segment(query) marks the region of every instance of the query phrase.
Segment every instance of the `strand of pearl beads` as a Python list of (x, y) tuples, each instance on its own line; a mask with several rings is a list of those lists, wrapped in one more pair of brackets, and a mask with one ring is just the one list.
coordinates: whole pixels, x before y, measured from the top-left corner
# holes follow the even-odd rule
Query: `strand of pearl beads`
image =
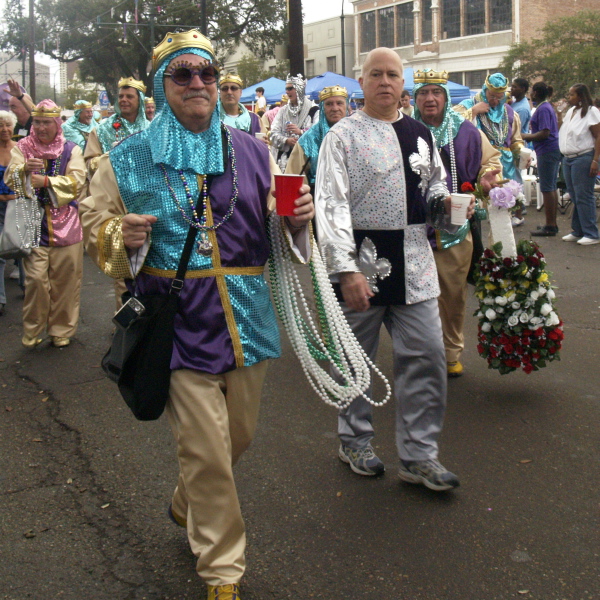
[[(368, 357), (356, 339), (349, 326), (336, 298), (323, 262), (313, 237), (311, 243), (313, 250), (309, 266), (314, 272), (313, 282), (315, 294), (320, 296), (323, 307), (319, 323), (326, 328), (329, 335), (325, 344), (319, 328), (315, 326), (303, 289), (292, 260), (282, 218), (273, 213), (269, 220), (269, 233), (271, 241), (271, 252), (269, 270), (271, 285), (277, 311), (304, 372), (311, 386), (324, 402), (339, 409), (346, 408), (356, 397), (362, 397), (375, 406), (383, 406), (391, 396), (391, 387), (386, 378)], [(385, 383), (386, 395), (379, 403), (368, 396), (372, 371)], [(343, 382), (338, 382), (317, 361), (323, 358), (336, 366), (337, 371), (342, 374)]]

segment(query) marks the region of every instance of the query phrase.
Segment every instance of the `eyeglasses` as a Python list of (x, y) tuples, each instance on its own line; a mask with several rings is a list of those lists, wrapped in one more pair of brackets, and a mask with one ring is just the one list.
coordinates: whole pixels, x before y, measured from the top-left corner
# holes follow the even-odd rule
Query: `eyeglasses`
[(220, 91), (229, 92), (227, 91), (235, 92), (241, 89), (239, 86), (234, 85), (228, 86), (229, 85), (225, 85), (220, 88), (222, 90)]
[(203, 83), (208, 85), (215, 83), (219, 75), (218, 69), (214, 65), (210, 64), (203, 67), (191, 68), (181, 66), (169, 71), (165, 72), (164, 77), (170, 77), (174, 83), (180, 86), (186, 86), (190, 84), (195, 75), (198, 75)]
[(295, 88), (292, 86), (288, 87), (285, 87), (285, 91), (290, 92), (288, 91), (293, 91)]

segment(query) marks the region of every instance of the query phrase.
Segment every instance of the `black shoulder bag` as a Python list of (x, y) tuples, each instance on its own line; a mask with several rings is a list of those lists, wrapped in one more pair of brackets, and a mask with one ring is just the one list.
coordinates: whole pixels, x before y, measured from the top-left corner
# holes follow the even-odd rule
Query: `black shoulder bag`
[(173, 280), (168, 294), (132, 296), (128, 291), (122, 296), (123, 306), (113, 319), (117, 327), (110, 348), (102, 360), (102, 367), (107, 376), (118, 384), (119, 391), (136, 418), (143, 421), (156, 420), (163, 414), (169, 393), (171, 371), (170, 366), (173, 348), (174, 328), (174, 321), (179, 305), (179, 296), (184, 283), (185, 274), (198, 229), (190, 226), (175, 278)]

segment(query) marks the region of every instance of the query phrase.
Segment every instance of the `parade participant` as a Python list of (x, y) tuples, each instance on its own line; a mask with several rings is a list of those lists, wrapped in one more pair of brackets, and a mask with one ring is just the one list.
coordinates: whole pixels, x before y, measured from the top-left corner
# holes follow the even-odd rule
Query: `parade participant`
[[(176, 523), (186, 527), (190, 545), (197, 558), (196, 570), (208, 585), (208, 600), (239, 600), (239, 582), (245, 570), (245, 533), (232, 468), (253, 438), (267, 362), (280, 354), (278, 327), (263, 273), (269, 254), (265, 220), (272, 205), (272, 169), (277, 170), (264, 144), (252, 136), (221, 124), (217, 108), (218, 76), (212, 43), (195, 29), (184, 33), (168, 34), (153, 51), (154, 85), (157, 115), (146, 130), (128, 138), (100, 159), (97, 173), (90, 183), (90, 197), (81, 204), (87, 251), (107, 275), (135, 280), (135, 289), (142, 294), (167, 292), (191, 225), (197, 229), (197, 251), (191, 254), (176, 316), (170, 391), (166, 409), (177, 443), (180, 473), (169, 511)], [(314, 213), (307, 185), (302, 187), (294, 217), (286, 217), (289, 238), (306, 249), (297, 255), (307, 261), (310, 253), (307, 226)]]
[(91, 103), (84, 100), (79, 100), (74, 103), (75, 109), (74, 115), (62, 125), (64, 138), (74, 142), (84, 151), (89, 135), (98, 125), (94, 118), (94, 112)]
[(107, 152), (118, 143), (130, 135), (147, 128), (149, 124), (145, 114), (145, 96), (146, 86), (141, 82), (130, 77), (119, 80), (118, 85), (118, 101), (114, 114), (103, 121), (95, 130), (90, 133), (84, 155), (89, 175), (92, 176), (95, 172), (98, 160), (102, 154)]
[(261, 118), (264, 128), (268, 131), (270, 131), (274, 120), (277, 114), (281, 109), (288, 102), (288, 98), (286, 94), (283, 94), (280, 102), (275, 103), (274, 107), (265, 112)]
[[(15, 191), (17, 199), (36, 198), (43, 210), (39, 233), (39, 243), (24, 260), (26, 278), (23, 311), (23, 345), (30, 348), (42, 342), (41, 336), (46, 329), (54, 346), (61, 347), (68, 345), (77, 328), (79, 315), (81, 282), (83, 270), (82, 228), (79, 220), (77, 199), (85, 180), (85, 168), (80, 148), (73, 142), (64, 140), (60, 110), (51, 100), (43, 100), (32, 111), (33, 124), (30, 135), (22, 139), (11, 152), (11, 159), (4, 176), (5, 183)], [(30, 219), (35, 219), (40, 213), (32, 213)]]
[(288, 98), (288, 102), (277, 114), (272, 124), (270, 138), (273, 154), (281, 170), (284, 171), (291, 152), (299, 137), (312, 126), (318, 107), (309, 99), (305, 97), (306, 79), (300, 74), (294, 77), (288, 74), (285, 88)]
[[(519, 167), (519, 157), (520, 151), (524, 144), (522, 139), (520, 118), (510, 105), (506, 104), (508, 84), (506, 77), (500, 73), (496, 73), (487, 77), (481, 92), (472, 99), (465, 100), (453, 108), (484, 132), (493, 147), (500, 151), (504, 178), (522, 183), (522, 179)], [(513, 226), (519, 226), (525, 221), (518, 210), (513, 219)]]
[[(330, 128), (348, 114), (348, 94), (345, 88), (336, 85), (324, 88), (319, 95), (319, 121), (299, 138), (298, 142), (293, 149), (286, 167), (286, 173), (301, 174), (303, 170), (308, 173), (307, 180), (314, 190), (319, 151), (324, 138)], [(310, 159), (310, 167), (307, 172), (305, 168), (306, 160)]]
[(152, 121), (155, 115), (156, 109), (156, 105), (154, 99), (151, 97), (145, 97), (145, 116), (148, 121)]
[[(397, 109), (404, 83), (402, 62), (398, 54), (387, 48), (378, 48), (367, 54), (359, 81), (365, 97), (365, 108), (338, 122), (324, 139), (319, 156), (316, 183), (316, 210), (319, 241), (328, 271), (337, 288), (348, 323), (371, 360), (375, 359), (381, 325), (385, 324), (392, 338), (394, 357), (394, 393), (397, 401), (396, 440), (401, 463), (399, 475), (403, 481), (422, 484), (434, 490), (447, 490), (459, 486), (458, 478), (444, 468), (438, 460), (438, 442), (445, 410), (447, 381), (441, 326), (437, 303), (439, 289), (432, 249), (427, 239), (426, 222), (445, 227), (450, 200), (445, 182), (446, 174), (430, 131), (423, 124), (405, 116)], [(371, 406), (364, 398), (358, 398), (338, 416), (339, 458), (360, 475), (379, 475), (386, 469), (370, 445), (374, 435)], [(473, 201), (468, 216), (473, 213)]]
[[(473, 187), (480, 182), (486, 195), (496, 183), (497, 175), (501, 172), (500, 153), (492, 147), (485, 135), (452, 108), (447, 71), (437, 72), (426, 69), (414, 73), (413, 95), (415, 99), (414, 118), (427, 126), (432, 133), (446, 171), (446, 184), (451, 193), (461, 193), (461, 185), (468, 181)], [(462, 376), (463, 366), (460, 360), (464, 347), (464, 324), (467, 296), (467, 276), (470, 268), (473, 252), (472, 222), (466, 221), (455, 234), (429, 228), (429, 237), (434, 253), (441, 293), (438, 299), (445, 348), (448, 377)], [(480, 227), (478, 220), (473, 226)]]
[(246, 108), (240, 101), (242, 90), (242, 79), (237, 75), (229, 73), (220, 79), (220, 91), (219, 112), (221, 120), (227, 125), (247, 132), (254, 136), (255, 133), (266, 133), (262, 126), (260, 118), (257, 114), (249, 112)]

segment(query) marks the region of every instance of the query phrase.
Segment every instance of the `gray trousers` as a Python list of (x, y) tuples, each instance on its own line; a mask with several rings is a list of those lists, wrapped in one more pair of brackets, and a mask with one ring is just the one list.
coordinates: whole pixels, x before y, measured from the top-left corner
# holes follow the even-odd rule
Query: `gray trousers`
[[(437, 298), (412, 305), (374, 306), (365, 312), (351, 311), (343, 302), (341, 305), (349, 325), (368, 356), (375, 362), (378, 347), (381, 324), (385, 325), (391, 337), (394, 356), (394, 394), (396, 401), (396, 441), (400, 460), (423, 460), (437, 457), (438, 449), (437, 440), (441, 431), (445, 410), (447, 390), (446, 361)], [(347, 409), (340, 411), (338, 419), (338, 434), (343, 445), (357, 449), (366, 447), (375, 436), (372, 421), (372, 405), (363, 398), (356, 398)]]

